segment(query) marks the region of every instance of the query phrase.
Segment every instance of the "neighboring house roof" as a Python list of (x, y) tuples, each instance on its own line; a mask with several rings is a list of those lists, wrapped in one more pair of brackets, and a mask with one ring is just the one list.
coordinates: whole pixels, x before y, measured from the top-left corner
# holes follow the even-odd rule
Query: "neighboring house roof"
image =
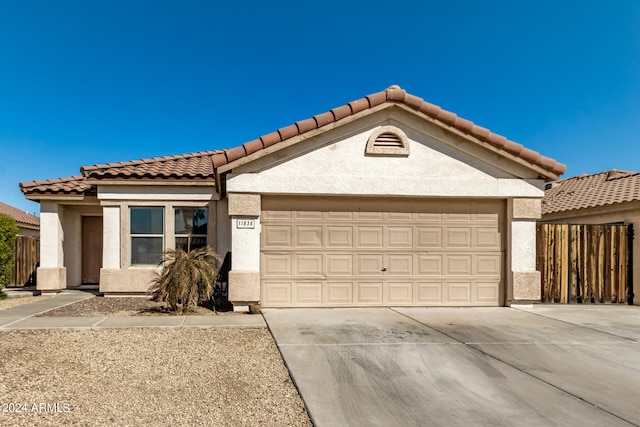
[(39, 230), (40, 226), (40, 218), (36, 216), (11, 206), (0, 201), (0, 213), (5, 214), (15, 219), (17, 226), (23, 228), (35, 229)]
[(640, 201), (640, 172), (611, 170), (589, 175), (585, 174), (548, 184), (542, 204), (542, 214), (546, 215), (554, 213), (614, 205), (629, 202)]
[(214, 180), (217, 168), (277, 144), (316, 129), (320, 129), (353, 115), (363, 112), (386, 103), (401, 104), (427, 116), (436, 123), (442, 126), (451, 128), (480, 142), (485, 143), (507, 154), (520, 159), (546, 172), (546, 179), (556, 179), (566, 170), (566, 166), (477, 125), (409, 93), (397, 86), (391, 86), (383, 91), (369, 95), (308, 119), (300, 121), (234, 148), (115, 163), (81, 167), (82, 176), (44, 181), (36, 181), (19, 184), (25, 195), (50, 194), (82, 194), (88, 190), (96, 192), (89, 181), (108, 179), (166, 179), (170, 178)]

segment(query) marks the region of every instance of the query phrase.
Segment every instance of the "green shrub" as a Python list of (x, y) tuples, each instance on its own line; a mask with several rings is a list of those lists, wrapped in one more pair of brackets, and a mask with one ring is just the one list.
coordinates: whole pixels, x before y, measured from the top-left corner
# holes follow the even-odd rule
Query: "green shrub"
[(154, 279), (148, 292), (153, 293), (158, 301), (167, 302), (171, 311), (177, 312), (180, 304), (183, 312), (188, 311), (200, 303), (209, 299), (217, 273), (216, 261), (220, 258), (209, 246), (185, 252), (182, 248), (164, 251), (164, 265), (161, 272)]
[(8, 215), (0, 214), (0, 292), (10, 281), (13, 267), (14, 257), (14, 243), (19, 230), (14, 219)]

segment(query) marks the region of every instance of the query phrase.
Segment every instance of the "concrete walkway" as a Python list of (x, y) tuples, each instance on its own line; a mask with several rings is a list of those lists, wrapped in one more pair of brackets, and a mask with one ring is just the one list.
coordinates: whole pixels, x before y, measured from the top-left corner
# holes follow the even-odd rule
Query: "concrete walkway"
[(48, 311), (94, 297), (93, 293), (70, 290), (65, 290), (57, 295), (7, 309), (0, 310), (0, 330), (37, 329), (77, 330), (119, 328), (238, 328), (264, 328), (266, 325), (263, 317), (259, 315), (244, 315), (180, 316), (142, 316), (110, 317), (106, 316), (94, 317), (34, 317)]
[(263, 309), (263, 314), (304, 401), (315, 426), (514, 426), (578, 425), (583, 426), (640, 426), (640, 406), (637, 401), (640, 380), (640, 307), (619, 306), (579, 307), (555, 306), (537, 306), (527, 310), (502, 308), (380, 308), (312, 309)]

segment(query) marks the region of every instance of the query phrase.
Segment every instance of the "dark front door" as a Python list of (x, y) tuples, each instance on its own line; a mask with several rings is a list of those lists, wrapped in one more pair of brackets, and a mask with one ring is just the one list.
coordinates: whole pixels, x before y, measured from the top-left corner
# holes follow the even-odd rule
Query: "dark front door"
[(102, 265), (103, 226), (103, 221), (102, 217), (96, 216), (84, 216), (82, 219), (82, 283), (99, 283), (100, 273), (100, 269)]

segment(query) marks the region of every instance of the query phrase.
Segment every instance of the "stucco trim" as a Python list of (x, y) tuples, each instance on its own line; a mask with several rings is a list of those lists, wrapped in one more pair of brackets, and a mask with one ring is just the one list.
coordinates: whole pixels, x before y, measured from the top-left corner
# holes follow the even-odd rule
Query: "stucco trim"
[(261, 196), (258, 194), (248, 194), (228, 193), (228, 210), (229, 216), (253, 216), (257, 217), (260, 216), (261, 204)]
[(541, 276), (539, 271), (513, 271), (513, 296), (514, 302), (520, 302), (524, 301), (529, 302), (534, 301), (539, 302), (541, 298)]
[(540, 219), (542, 216), (542, 199), (524, 198), (517, 198), (513, 199), (512, 210), (512, 219)]
[(229, 273), (229, 300), (233, 303), (258, 303), (260, 300), (260, 273), (257, 271), (245, 271), (231, 270)]

